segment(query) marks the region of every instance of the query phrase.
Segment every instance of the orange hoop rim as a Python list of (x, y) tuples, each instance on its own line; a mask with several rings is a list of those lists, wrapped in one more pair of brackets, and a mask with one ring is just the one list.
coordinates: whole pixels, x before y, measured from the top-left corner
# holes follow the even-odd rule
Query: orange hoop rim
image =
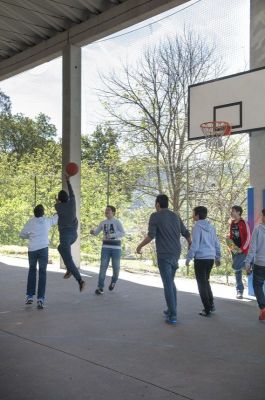
[(223, 136), (230, 136), (232, 128), (230, 124), (226, 121), (222, 121), (218, 120), (219, 121), (210, 121), (204, 122), (200, 124), (200, 127), (202, 131), (205, 135), (206, 137)]

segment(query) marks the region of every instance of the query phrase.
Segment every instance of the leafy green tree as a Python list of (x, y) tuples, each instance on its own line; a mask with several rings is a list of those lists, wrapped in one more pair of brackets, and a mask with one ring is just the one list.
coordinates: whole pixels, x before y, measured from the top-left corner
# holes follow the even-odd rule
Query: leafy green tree
[(116, 159), (119, 159), (118, 139), (119, 135), (111, 127), (107, 125), (104, 128), (102, 125), (98, 125), (93, 133), (91, 137), (87, 136), (82, 136), (81, 141), (81, 154), (82, 160), (87, 161), (89, 165), (93, 165), (97, 163), (99, 165), (106, 166), (111, 152), (112, 156), (112, 160), (114, 155), (116, 155)]
[(56, 129), (54, 125), (50, 124), (49, 118), (43, 114), (39, 114), (35, 121), (21, 114), (0, 114), (0, 151), (10, 155), (11, 154), (15, 154), (18, 160), (20, 158), (25, 154), (33, 154), (37, 148), (41, 148), (45, 145), (47, 141), (54, 140), (56, 136)]

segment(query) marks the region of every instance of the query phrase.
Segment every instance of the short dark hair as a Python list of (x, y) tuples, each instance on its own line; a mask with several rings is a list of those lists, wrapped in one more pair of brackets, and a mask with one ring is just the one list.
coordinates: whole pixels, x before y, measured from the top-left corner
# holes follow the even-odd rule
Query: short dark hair
[(61, 190), (58, 194), (58, 200), (63, 203), (66, 203), (68, 200), (68, 195), (66, 191), (65, 190)]
[(206, 207), (202, 206), (198, 206), (193, 209), (194, 213), (195, 216), (199, 216), (199, 218), (200, 220), (208, 218), (207, 217), (208, 211)]
[(43, 216), (44, 214), (44, 208), (42, 204), (38, 204), (40, 205), (35, 206), (34, 211), (34, 216), (38, 218)]
[(107, 205), (106, 208), (110, 208), (115, 215), (116, 212), (116, 208), (115, 207), (111, 205)]
[(169, 202), (168, 196), (164, 194), (161, 194), (156, 197), (156, 205), (157, 203), (159, 204), (161, 208), (168, 208)]
[(263, 209), (262, 210), (262, 215), (265, 216), (265, 208)]
[(243, 211), (242, 207), (240, 206), (234, 205), (233, 207), (232, 205), (232, 210), (236, 210), (234, 211), (239, 212), (240, 216), (242, 215)]

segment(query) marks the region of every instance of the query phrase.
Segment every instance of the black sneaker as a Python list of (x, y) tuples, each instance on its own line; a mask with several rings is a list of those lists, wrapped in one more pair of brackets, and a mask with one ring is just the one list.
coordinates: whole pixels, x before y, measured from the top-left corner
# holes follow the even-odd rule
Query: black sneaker
[(212, 305), (210, 309), (211, 312), (215, 312), (216, 310), (215, 305)]
[(114, 289), (115, 285), (114, 281), (113, 283), (112, 281), (111, 284), (110, 284), (108, 289), (111, 291)]
[(28, 305), (33, 304), (33, 297), (31, 296), (26, 296), (26, 299), (25, 304)]
[(205, 317), (209, 317), (211, 313), (210, 311), (206, 311), (204, 308), (199, 314), (201, 316)]
[(37, 308), (39, 309), (43, 309), (44, 307), (44, 301), (42, 299), (38, 299), (40, 300), (37, 300)]
[(84, 289), (85, 287), (85, 282), (86, 281), (82, 280), (79, 282), (79, 287), (81, 293)]
[(72, 273), (71, 272), (67, 270), (67, 271), (63, 277), (63, 279), (67, 279), (71, 277), (72, 275)]
[(95, 294), (100, 295), (104, 294), (104, 290), (100, 288), (98, 288), (95, 290)]

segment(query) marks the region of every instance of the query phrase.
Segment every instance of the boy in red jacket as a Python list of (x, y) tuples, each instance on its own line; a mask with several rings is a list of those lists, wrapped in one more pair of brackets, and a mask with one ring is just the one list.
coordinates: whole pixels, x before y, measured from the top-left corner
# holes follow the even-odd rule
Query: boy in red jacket
[(235, 252), (232, 252), (232, 259), (233, 261), (232, 266), (235, 272), (236, 282), (236, 288), (237, 292), (236, 299), (242, 299), (243, 297), (244, 286), (242, 280), (242, 271), (245, 266), (245, 259), (247, 255), (250, 243), (251, 236), (248, 224), (242, 217), (243, 212), (242, 207), (234, 205), (231, 209), (231, 215), (232, 221), (230, 225), (230, 231), (229, 238), (233, 241), (235, 245), (239, 249)]

